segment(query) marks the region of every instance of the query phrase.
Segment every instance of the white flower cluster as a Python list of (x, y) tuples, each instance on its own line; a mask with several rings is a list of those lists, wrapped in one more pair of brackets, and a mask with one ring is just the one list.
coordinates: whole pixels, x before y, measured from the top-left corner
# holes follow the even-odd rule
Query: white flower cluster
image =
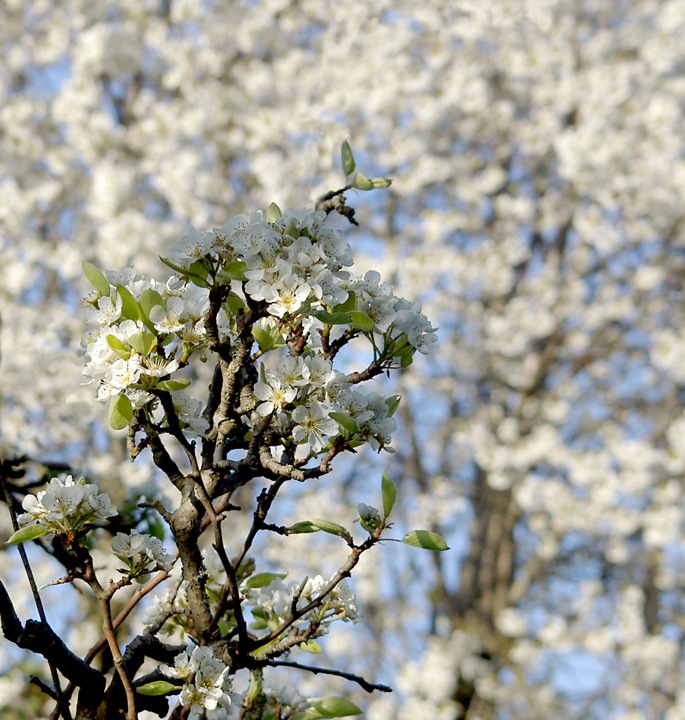
[(92, 265), (87, 272), (97, 292), (88, 299), (91, 329), (85, 336), (87, 363), (83, 374), (99, 383), (98, 398), (119, 403), (118, 396), (124, 396), (117, 426), (122, 428), (132, 416), (132, 406), (154, 408), (154, 390), (171, 391), (175, 410), (185, 434), (202, 435), (209, 428), (200, 403), (179, 392), (188, 383), (171, 378), (206, 341), (205, 316), (210, 306), (206, 295), (192, 295), (188, 279), (203, 287), (230, 286), (231, 290), (216, 317), (216, 324), (223, 341), (231, 342), (237, 328), (235, 315), (249, 299), (263, 304), (255, 336), (264, 351), (283, 346), (282, 335), (303, 334), (307, 341), (300, 357), (282, 356), (275, 370), (264, 370), (253, 391), (260, 403), (256, 411), (263, 417), (275, 414), (275, 422), (283, 426), (292, 422), (297, 461), (323, 451), (328, 438), (339, 433), (339, 421), (353, 443), (369, 442), (376, 451), (387, 446), (396, 427), (389, 399), (345, 384), (343, 375), (333, 369), (324, 346), (337, 326), (348, 325), (348, 339), (363, 331), (372, 343), (378, 368), (409, 364), (415, 351), (425, 352), (436, 339), (435, 332), (417, 305), (398, 298), (373, 270), (358, 278), (344, 268), (352, 264), (351, 249), (341, 233), (328, 225), (326, 212), (289, 211), (269, 223), (260, 212), (241, 216), (207, 233), (190, 228), (171, 249), (167, 263), (187, 279), (173, 278), (165, 284), (141, 278), (129, 267), (120, 274), (109, 272), (103, 276)]
[[(311, 637), (316, 637), (327, 633), (329, 624), (336, 620), (351, 621), (356, 623), (362, 618), (355, 603), (355, 598), (346, 581), (342, 580), (326, 597), (322, 605), (310, 611), (293, 624), (299, 628), (315, 623), (319, 626)], [(253, 613), (255, 617), (263, 619), (273, 629), (290, 616), (293, 599), (301, 584), (296, 582), (285, 583), (281, 578), (275, 577), (267, 587), (249, 590), (249, 602), (255, 606)], [(308, 578), (296, 603), (296, 609), (302, 608), (319, 596), (329, 581), (318, 575), (313, 578)]]
[(110, 295), (97, 295), (89, 300), (91, 307), (86, 318), (92, 328), (83, 336), (88, 359), (83, 375), (98, 383), (97, 399), (104, 401), (123, 392), (134, 406), (142, 407), (154, 398), (149, 391), (156, 387), (171, 390), (174, 407), (185, 434), (195, 436), (204, 434), (208, 426), (202, 415), (202, 404), (181, 391), (186, 382), (164, 383), (166, 379), (184, 365), (189, 354), (203, 345), (205, 333), (203, 316), (207, 309), (205, 298), (191, 296), (191, 286), (174, 277), (165, 284), (143, 278), (136, 279), (136, 272), (129, 267), (120, 274), (107, 271), (105, 275), (110, 287)]
[[(326, 437), (339, 433), (338, 423), (330, 416), (331, 412), (343, 413), (351, 421), (350, 430), (365, 440), (376, 450), (389, 444), (391, 434), (397, 427), (396, 421), (391, 417), (391, 405), (384, 397), (374, 392), (366, 394), (361, 387), (353, 388), (339, 371), (334, 370), (329, 360), (313, 355), (307, 355), (296, 358), (286, 355), (280, 357), (275, 369), (264, 371), (264, 380), (254, 385), (254, 394), (261, 401), (256, 410), (263, 417), (275, 412), (278, 421), (284, 426), (290, 419), (294, 423), (293, 438), (298, 445), (295, 456), (298, 460), (319, 452), (325, 447)], [(300, 403), (290, 413), (285, 410), (292, 403)]]
[(343, 286), (349, 274), (340, 268), (353, 264), (350, 249), (341, 233), (325, 225), (326, 213), (303, 210), (287, 212), (273, 223), (265, 222), (261, 212), (240, 215), (212, 232), (200, 232), (190, 227), (179, 241), (170, 248), (171, 259), (182, 267), (188, 268), (196, 261), (206, 257), (231, 262), (239, 260), (245, 263), (245, 292), (254, 299), (267, 302), (269, 314), (280, 318), (298, 312), (308, 298), (332, 305), (344, 302), (348, 295)]
[(189, 720), (203, 717), (204, 711), (224, 710), (216, 716), (222, 716), (230, 707), (232, 703), (231, 690), (231, 680), (229, 676), (229, 667), (215, 657), (211, 648), (206, 646), (196, 646), (177, 655), (173, 667), (165, 666), (162, 671), (169, 677), (183, 679), (185, 683), (180, 695), (180, 703), (190, 706)]
[[(374, 332), (384, 334), (390, 330), (390, 338), (397, 339), (404, 336), (411, 347), (425, 353), (436, 340), (435, 330), (420, 311), (420, 305), (395, 296), (388, 285), (380, 282), (380, 274), (371, 270), (360, 280), (344, 268), (353, 264), (350, 247), (342, 233), (328, 225), (326, 212), (304, 210), (288, 211), (272, 222), (265, 221), (261, 212), (240, 215), (221, 227), (208, 232), (200, 232), (191, 227), (170, 250), (171, 259), (182, 268), (189, 268), (197, 261), (243, 262), (245, 266), (244, 292), (254, 300), (267, 302), (269, 315), (280, 318), (345, 303), (351, 290), (356, 296), (355, 310), (364, 313), (373, 320)], [(308, 326), (310, 348), (321, 342), (313, 319)]]
[(160, 570), (170, 570), (174, 561), (174, 557), (167, 554), (161, 540), (155, 537), (132, 530), (130, 534), (118, 533), (112, 540), (112, 553), (123, 561), (127, 567), (126, 574), (140, 583), (146, 582), (151, 571)]
[(21, 504), (26, 512), (18, 516), (19, 525), (26, 526), (39, 524), (46, 528), (48, 532), (72, 538), (88, 524), (107, 519), (118, 514), (107, 493), (99, 493), (96, 485), (86, 483), (84, 478), (74, 481), (72, 476), (52, 478), (47, 490), (38, 492), (36, 496), (26, 495)]

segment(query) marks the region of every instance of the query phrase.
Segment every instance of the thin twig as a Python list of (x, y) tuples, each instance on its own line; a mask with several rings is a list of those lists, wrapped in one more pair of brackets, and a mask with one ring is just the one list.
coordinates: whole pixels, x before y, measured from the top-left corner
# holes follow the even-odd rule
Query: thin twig
[(289, 661), (271, 660), (265, 663), (271, 666), (286, 666), (308, 671), (315, 674), (324, 674), (336, 676), (355, 682), (361, 686), (366, 691), (370, 693), (376, 690), (383, 692), (393, 692), (391, 687), (381, 684), (375, 684), (367, 681), (359, 676), (349, 673), (337, 670), (304, 665), (294, 662)]
[[(29, 561), (23, 544), (19, 544), (18, 549), (29, 583), (34, 600), (42, 623), (49, 627), (48, 621)], [(63, 697), (57, 669), (52, 662), (48, 661), (51, 676), (57, 697), (57, 705), (53, 714), (56, 720), (61, 713), (67, 720), (71, 720), (71, 715), (68, 704)], [(2, 486), (4, 497), (10, 513), (13, 530), (16, 532), (19, 528), (18, 522), (3, 470), (4, 464), (0, 456), (0, 482)]]

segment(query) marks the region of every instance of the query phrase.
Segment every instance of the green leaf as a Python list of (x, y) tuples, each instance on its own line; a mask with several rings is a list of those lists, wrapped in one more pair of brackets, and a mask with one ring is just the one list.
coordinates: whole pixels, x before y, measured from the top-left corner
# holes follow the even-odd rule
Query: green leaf
[(357, 172), (353, 181), (352, 186), (360, 190), (365, 191), (373, 189), (373, 185), (371, 181), (365, 177), (361, 172)]
[(336, 523), (323, 519), (311, 519), (310, 523), (327, 533), (339, 536), (348, 541), (352, 540), (350, 533), (342, 526)]
[(124, 360), (128, 360), (131, 356), (131, 352), (116, 336), (112, 335), (107, 335), (107, 343), (118, 356)]
[(183, 276), (187, 276), (191, 274), (188, 269), (174, 263), (170, 260), (166, 258), (160, 256), (159, 259), (168, 267), (173, 270), (178, 274)]
[(340, 304), (333, 307), (333, 312), (347, 312), (354, 309), (356, 306), (356, 295), (354, 291), (348, 291), (348, 297), (345, 302)]
[(352, 321), (352, 326), (357, 327), (366, 332), (373, 330), (374, 325), (374, 321), (370, 317), (364, 313), (357, 311), (351, 311), (348, 313)]
[(387, 188), (392, 184), (392, 180), (388, 178), (373, 178), (369, 181), (374, 189), (383, 189)]
[(268, 627), (268, 623), (262, 618), (256, 618), (250, 623), (249, 627), (254, 630), (262, 630)]
[(436, 533), (424, 530), (416, 530), (405, 535), (401, 542), (414, 547), (437, 551), (444, 551), (449, 549), (444, 539)]
[(156, 291), (148, 287), (142, 294), (139, 303), (139, 305), (146, 319), (149, 319), (149, 315), (152, 308), (158, 305), (164, 307), (164, 302), (162, 296)]
[(133, 415), (133, 411), (131, 403), (129, 399), (125, 394), (122, 393), (111, 397), (109, 415), (110, 425), (115, 430), (120, 430), (126, 428), (131, 420)]
[(229, 313), (234, 315), (238, 314), (239, 310), (246, 308), (244, 301), (234, 292), (230, 292), (228, 295), (224, 304), (228, 309)]
[(39, 524), (33, 524), (20, 529), (13, 533), (10, 538), (6, 541), (6, 545), (18, 544), (35, 539), (47, 533), (47, 529), (43, 526)]
[(242, 261), (235, 261), (228, 263), (217, 273), (217, 277), (225, 284), (229, 284), (233, 280), (237, 280), (242, 282), (246, 281), (245, 271), (247, 268), (247, 264)]
[(141, 312), (137, 302), (127, 288), (119, 284), (116, 289), (122, 299), (122, 317), (136, 321), (141, 320)]
[(407, 367), (412, 364), (413, 360), (414, 352), (414, 348), (410, 348), (408, 352), (403, 355), (401, 360), (400, 365), (403, 368)]
[(346, 698), (340, 697), (329, 697), (318, 700), (312, 707), (323, 717), (334, 718), (361, 714), (361, 710), (356, 705)]
[(385, 470), (382, 477), (382, 494), (384, 517), (388, 518), (395, 504), (397, 492), (395, 485)]
[(143, 351), (141, 354), (146, 357), (150, 355), (157, 346), (158, 342), (157, 336), (153, 333), (145, 331), (143, 333)]
[(355, 420), (351, 417), (343, 413), (335, 412), (330, 412), (329, 416), (336, 420), (341, 427), (351, 433), (357, 433), (359, 430), (358, 426)]
[(341, 157), (343, 172), (347, 176), (354, 172), (356, 165), (350, 146), (347, 140), (342, 142), (341, 153)]
[(205, 279), (209, 274), (209, 270), (205, 264), (202, 260), (195, 260), (189, 267), (189, 273), (200, 278)]
[(139, 330), (131, 335), (128, 339), (128, 341), (134, 350), (144, 356), (148, 356), (156, 346), (158, 341), (157, 336), (147, 331)]
[(266, 572), (264, 573), (259, 573), (254, 575), (247, 581), (246, 586), (253, 589), (267, 586), (276, 578), (284, 579), (288, 573), (270, 573)]
[(276, 343), (276, 339), (267, 331), (257, 326), (253, 326), (252, 331), (251, 330), (253, 336), (263, 350), (267, 351), (273, 348)]
[(186, 274), (187, 274), (192, 283), (202, 288), (209, 288), (210, 286), (206, 279), (209, 275), (209, 271), (205, 264), (200, 260), (195, 260), (190, 266)]
[(190, 380), (166, 380), (158, 383), (156, 387), (160, 390), (167, 391), (171, 392), (181, 390), (189, 386), (191, 382)]
[(303, 650), (309, 653), (314, 654), (318, 654), (322, 652), (321, 648), (316, 642), (312, 641), (306, 641), (308, 642), (301, 643), (298, 647)]
[(83, 271), (87, 279), (101, 296), (110, 296), (110, 285), (101, 271), (91, 263), (83, 262), (82, 265)]
[(351, 322), (351, 315), (345, 312), (337, 312), (331, 313), (324, 310), (321, 310), (314, 313), (315, 317), (325, 324), (335, 325), (336, 324), (343, 324)]
[(388, 397), (385, 401), (388, 407), (388, 417), (391, 417), (395, 412), (401, 400), (401, 395), (395, 395)]
[(266, 214), (266, 220), (268, 223), (272, 223), (276, 221), (282, 215), (281, 211), (279, 207), (276, 203), (272, 202), (267, 209)]
[(143, 695), (152, 696), (156, 696), (168, 694), (174, 692), (180, 692), (181, 688), (169, 682), (160, 680), (147, 683), (136, 688), (136, 692)]
[(190, 275), (189, 278), (192, 283), (198, 287), (205, 289), (210, 288), (210, 284), (203, 279), (195, 275)]
[(321, 529), (314, 525), (309, 521), (303, 521), (294, 524), (286, 529), (288, 535), (293, 534), (300, 534), (317, 532)]

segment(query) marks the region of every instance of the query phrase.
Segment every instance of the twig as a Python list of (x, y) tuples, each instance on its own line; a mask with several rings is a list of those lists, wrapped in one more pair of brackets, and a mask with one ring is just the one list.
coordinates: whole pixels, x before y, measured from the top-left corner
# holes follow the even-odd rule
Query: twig
[[(49, 625), (30, 564), (23, 544), (19, 544), (18, 549), (29, 583), (34, 600), (42, 623), (49, 628)], [(58, 673), (52, 661), (48, 660), (50, 672), (57, 697), (57, 704), (54, 715), (55, 719), (61, 714), (68, 720), (72, 720), (68, 704), (63, 698)], [(0, 482), (2, 486), (4, 497), (10, 513), (13, 530), (16, 532), (19, 528), (16, 514), (3, 470), (4, 464), (0, 457)]]
[(376, 690), (383, 692), (393, 692), (391, 687), (381, 684), (377, 684), (371, 683), (356, 675), (342, 671), (311, 666), (303, 665), (295, 662), (275, 660), (270, 660), (265, 663), (271, 666), (286, 666), (308, 671), (317, 674), (324, 674), (338, 676), (357, 683), (366, 691), (370, 693)]

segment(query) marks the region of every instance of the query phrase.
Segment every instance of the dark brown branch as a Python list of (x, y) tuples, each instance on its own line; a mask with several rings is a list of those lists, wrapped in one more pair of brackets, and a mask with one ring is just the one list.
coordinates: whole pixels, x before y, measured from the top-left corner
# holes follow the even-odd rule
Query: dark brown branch
[(67, 679), (80, 687), (87, 688), (90, 694), (100, 694), (104, 691), (105, 679), (103, 675), (73, 653), (68, 648), (47, 623), (30, 620), (23, 626), (15, 611), (11, 600), (3, 583), (0, 580), (0, 620), (5, 638), (19, 647), (40, 654), (56, 667)]
[(282, 666), (291, 667), (307, 671), (316, 674), (324, 674), (336, 676), (355, 682), (361, 686), (366, 692), (370, 693), (376, 690), (383, 692), (392, 692), (392, 688), (387, 685), (370, 683), (359, 676), (349, 673), (337, 670), (304, 665), (294, 662), (289, 661), (271, 660), (265, 663), (270, 666)]

